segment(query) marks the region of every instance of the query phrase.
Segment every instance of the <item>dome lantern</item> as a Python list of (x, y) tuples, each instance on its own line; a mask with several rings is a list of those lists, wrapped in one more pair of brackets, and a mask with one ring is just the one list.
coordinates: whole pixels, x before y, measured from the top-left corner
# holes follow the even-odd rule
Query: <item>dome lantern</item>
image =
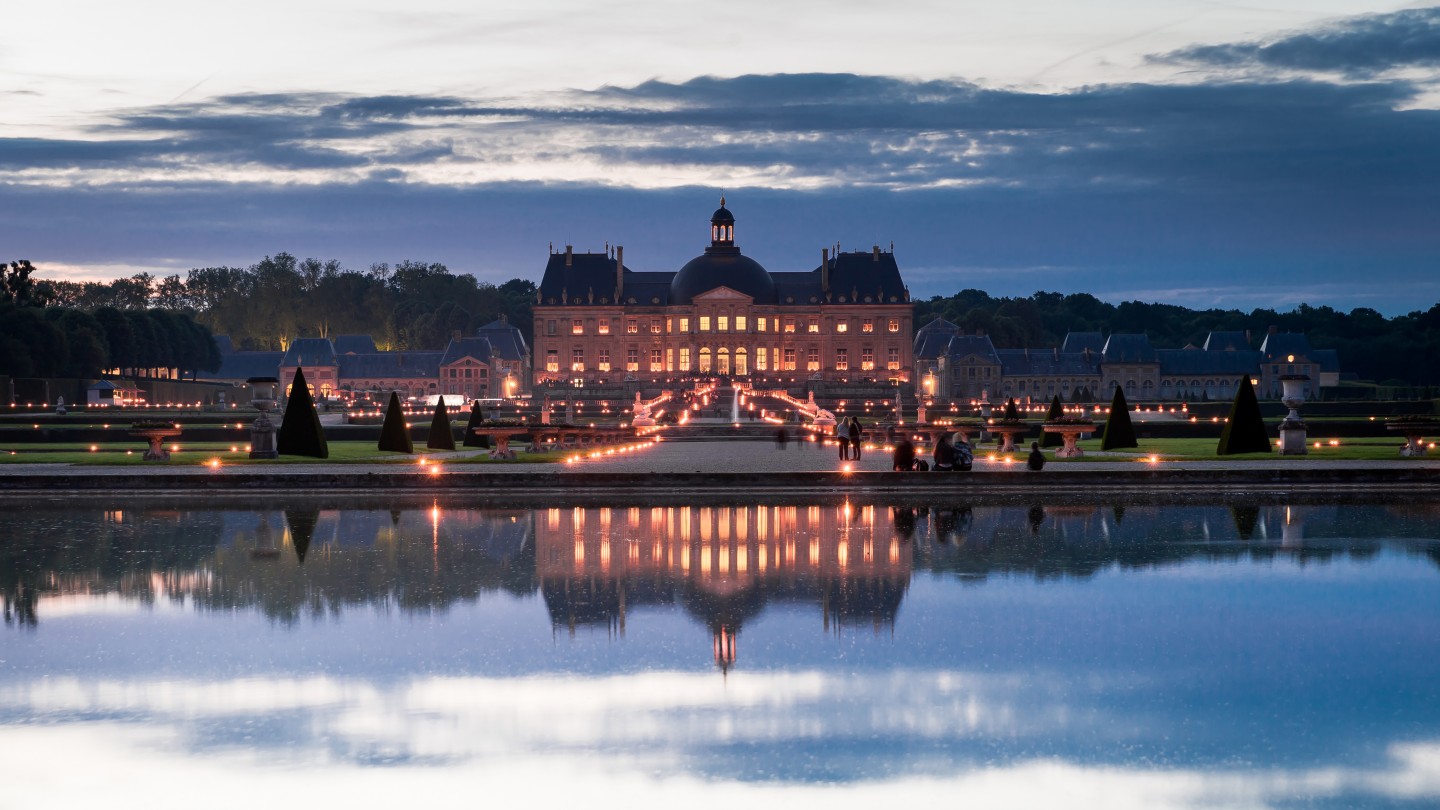
[(734, 217), (725, 206), (725, 199), (722, 193), (719, 208), (712, 214), (711, 223), (711, 230), (712, 248), (734, 248)]

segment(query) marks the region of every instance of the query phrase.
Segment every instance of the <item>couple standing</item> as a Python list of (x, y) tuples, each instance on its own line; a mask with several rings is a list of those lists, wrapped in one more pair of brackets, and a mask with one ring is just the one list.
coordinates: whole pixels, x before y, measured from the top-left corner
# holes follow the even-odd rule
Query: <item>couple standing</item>
[(863, 431), (856, 417), (852, 416), (847, 419), (840, 419), (835, 426), (835, 433), (839, 447), (839, 458), (843, 460), (851, 459), (860, 460), (863, 442)]

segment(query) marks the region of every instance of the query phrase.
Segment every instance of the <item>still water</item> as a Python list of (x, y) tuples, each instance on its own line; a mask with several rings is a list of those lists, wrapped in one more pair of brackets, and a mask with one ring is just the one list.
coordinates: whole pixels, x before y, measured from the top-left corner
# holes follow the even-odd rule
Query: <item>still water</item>
[(880, 501), (506, 505), (473, 500), (295, 499), (254, 507), (253, 499), (0, 504), (0, 807), (395, 806), (422, 800), (475, 804), (513, 799), (537, 806), (654, 803), (699, 807), (820, 802), (842, 807), (918, 801), (988, 807), (1433, 807), (1440, 802), (1440, 502), (1197, 500), (1175, 503), (1086, 500), (927, 504)]

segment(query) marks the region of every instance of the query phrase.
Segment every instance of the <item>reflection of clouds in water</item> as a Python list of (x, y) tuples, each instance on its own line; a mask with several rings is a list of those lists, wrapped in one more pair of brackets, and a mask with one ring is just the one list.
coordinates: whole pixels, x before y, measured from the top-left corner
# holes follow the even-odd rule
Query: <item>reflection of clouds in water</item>
[(6, 798), (19, 806), (88, 806), (102, 796), (107, 809), (164, 807), (167, 797), (214, 807), (300, 806), (363, 808), (404, 806), (419, 798), (475, 797), (475, 803), (521, 798), (536, 806), (595, 805), (637, 801), (695, 808), (780, 805), (873, 808), (879, 805), (960, 800), (972, 806), (1182, 810), (1279, 807), (1293, 797), (1424, 801), (1440, 796), (1440, 742), (1391, 745), (1385, 763), (1373, 768), (1334, 767), (1306, 770), (1198, 770), (1092, 767), (1050, 758), (994, 767), (966, 769), (943, 778), (903, 777), (835, 786), (655, 775), (643, 761), (599, 752), (499, 752), (450, 767), (363, 767), (315, 752), (269, 759), (249, 752), (190, 758), (180, 752), (179, 730), (107, 723), (76, 726), (0, 727), (0, 767)]

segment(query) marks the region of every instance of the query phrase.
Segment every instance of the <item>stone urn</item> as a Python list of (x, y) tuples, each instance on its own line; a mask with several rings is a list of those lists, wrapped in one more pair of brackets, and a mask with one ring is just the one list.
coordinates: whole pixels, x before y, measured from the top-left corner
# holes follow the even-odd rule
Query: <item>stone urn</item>
[(1046, 422), (1042, 424), (1042, 432), (1059, 434), (1062, 439), (1063, 445), (1056, 453), (1056, 458), (1077, 458), (1083, 456), (1083, 452), (1077, 445), (1077, 440), (1083, 435), (1095, 432), (1095, 426), (1093, 422), (1087, 421), (1058, 421)]
[(129, 429), (129, 435), (147, 440), (149, 445), (143, 456), (144, 461), (170, 461), (170, 452), (164, 448), (164, 444), (167, 439), (177, 437), (182, 433), (181, 429), (173, 426), (139, 425)]
[(1019, 421), (1011, 422), (1003, 420), (990, 420), (989, 432), (998, 434), (1001, 438), (1001, 444), (998, 452), (1007, 453), (1016, 451), (1015, 438), (1026, 432), (1027, 427), (1024, 423)]
[(1283, 455), (1306, 455), (1308, 451), (1307, 446), (1307, 428), (1298, 413), (1298, 409), (1304, 402), (1304, 385), (1310, 378), (1305, 375), (1285, 375), (1280, 378), (1283, 387), (1281, 402), (1289, 409), (1289, 413), (1281, 423), (1279, 429), (1280, 446), (1278, 451)]
[(275, 459), (279, 457), (276, 439), (278, 428), (268, 416), (277, 406), (276, 389), (279, 382), (278, 378), (256, 377), (248, 380), (252, 387), (253, 394), (252, 405), (260, 412), (251, 429), (251, 448), (249, 459)]
[(1386, 423), (1386, 431), (1402, 433), (1406, 439), (1406, 443), (1401, 447), (1399, 454), (1403, 457), (1423, 457), (1427, 455), (1427, 447), (1424, 441), (1426, 435), (1435, 435), (1440, 434), (1440, 420), (1410, 417), (1394, 419)]

